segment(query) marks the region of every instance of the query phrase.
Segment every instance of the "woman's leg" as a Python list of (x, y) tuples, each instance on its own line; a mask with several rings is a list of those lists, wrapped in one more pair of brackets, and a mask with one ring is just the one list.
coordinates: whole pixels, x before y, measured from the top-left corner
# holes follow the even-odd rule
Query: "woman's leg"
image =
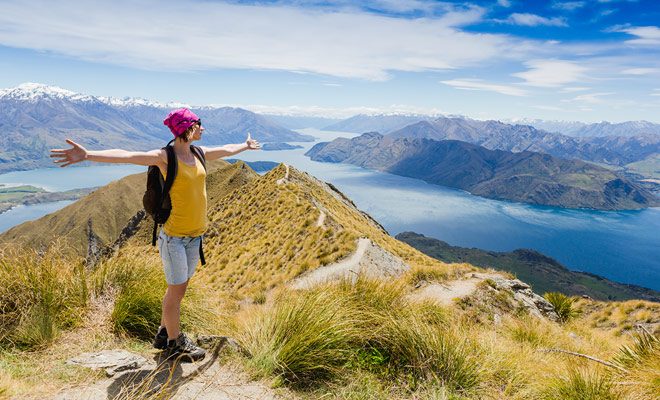
[(166, 328), (169, 339), (175, 339), (178, 337), (180, 330), (180, 304), (185, 294), (188, 282), (184, 282), (186, 283), (173, 285), (169, 284), (162, 303), (162, 311), (161, 326), (167, 327)]
[(189, 266), (188, 255), (186, 249), (188, 238), (182, 237), (169, 236), (162, 230), (159, 236), (159, 250), (163, 265), (166, 279), (168, 286), (162, 302), (162, 310), (161, 325), (166, 328), (168, 339), (176, 339), (180, 331), (180, 304), (186, 292), (189, 279)]

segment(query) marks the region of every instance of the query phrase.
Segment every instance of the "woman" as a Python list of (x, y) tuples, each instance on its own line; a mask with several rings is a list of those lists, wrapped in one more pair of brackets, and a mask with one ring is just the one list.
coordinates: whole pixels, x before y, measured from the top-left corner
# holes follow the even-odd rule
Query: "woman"
[[(172, 211), (159, 236), (159, 253), (161, 257), (168, 287), (163, 300), (161, 324), (153, 342), (155, 348), (166, 350), (168, 355), (183, 356), (192, 360), (202, 359), (205, 354), (204, 350), (193, 345), (192, 341), (180, 330), (180, 304), (185, 294), (188, 283), (194, 272), (199, 259), (199, 246), (206, 227), (206, 170), (191, 150), (190, 142), (201, 140), (203, 130), (200, 118), (188, 109), (182, 108), (171, 111), (164, 121), (175, 137), (173, 146), (178, 162), (178, 171), (170, 192)], [(84, 161), (90, 161), (108, 163), (129, 163), (146, 166), (157, 165), (165, 178), (167, 171), (167, 153), (163, 148), (144, 152), (129, 151), (118, 149), (91, 151), (76, 143), (67, 139), (72, 148), (51, 150), (51, 157), (59, 158), (54, 163), (62, 163), (61, 167)], [(237, 154), (243, 151), (260, 149), (259, 143), (251, 138), (249, 133), (245, 143), (224, 145), (219, 147), (201, 147), (207, 161)]]

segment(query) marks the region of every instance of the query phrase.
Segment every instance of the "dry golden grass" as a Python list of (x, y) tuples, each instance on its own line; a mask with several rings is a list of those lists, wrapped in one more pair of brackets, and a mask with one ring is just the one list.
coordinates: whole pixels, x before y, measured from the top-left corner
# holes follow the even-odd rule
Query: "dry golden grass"
[[(207, 267), (200, 268), (200, 277), (220, 291), (231, 293), (236, 299), (255, 298), (263, 299), (264, 293), (304, 273), (346, 257), (356, 249), (356, 240), (361, 237), (368, 237), (377, 244), (415, 267), (434, 269), (444, 276), (449, 277), (474, 267), (462, 264), (450, 266), (426, 256), (388, 235), (375, 223), (355, 208), (342, 201), (340, 194), (326, 191), (315, 179), (290, 167), (288, 180), (281, 184), (275, 183), (286, 176), (286, 166), (280, 165), (276, 169), (229, 194), (209, 210), (209, 228), (205, 237), (205, 249), (209, 263)], [(326, 215), (323, 225), (317, 226), (322, 211)]]

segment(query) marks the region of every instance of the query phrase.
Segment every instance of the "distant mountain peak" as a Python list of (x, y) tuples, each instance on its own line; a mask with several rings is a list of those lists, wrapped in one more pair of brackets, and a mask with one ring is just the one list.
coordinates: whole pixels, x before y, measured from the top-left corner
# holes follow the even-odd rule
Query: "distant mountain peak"
[(11, 99), (20, 101), (35, 102), (46, 99), (64, 99), (76, 103), (85, 103), (100, 102), (111, 106), (120, 107), (127, 107), (144, 106), (160, 108), (182, 108), (180, 107), (195, 108), (189, 104), (174, 102), (164, 103), (160, 103), (141, 98), (129, 97), (118, 98), (112, 97), (95, 96), (71, 91), (58, 86), (32, 82), (27, 82), (21, 84), (14, 88), (9, 88), (0, 90), (0, 99)]
[(65, 99), (77, 102), (87, 102), (94, 101), (94, 97), (86, 94), (80, 94), (57, 86), (31, 82), (27, 82), (21, 84), (14, 88), (4, 89), (0, 90), (0, 98), (10, 99), (33, 102), (49, 98), (53, 99)]
[(97, 99), (102, 102), (109, 105), (119, 107), (127, 107), (144, 106), (160, 108), (197, 108), (189, 104), (176, 102), (161, 103), (141, 98), (129, 97), (118, 98), (112, 97), (98, 97)]

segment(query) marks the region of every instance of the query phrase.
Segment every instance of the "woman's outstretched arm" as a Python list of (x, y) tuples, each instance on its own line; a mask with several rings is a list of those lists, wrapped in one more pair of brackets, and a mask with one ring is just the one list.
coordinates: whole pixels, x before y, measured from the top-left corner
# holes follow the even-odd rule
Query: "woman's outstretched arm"
[(222, 157), (231, 156), (239, 153), (246, 150), (255, 150), (260, 149), (260, 145), (258, 141), (251, 139), (249, 132), (247, 139), (244, 143), (234, 144), (228, 144), (223, 146), (215, 147), (202, 147), (207, 161), (218, 159)]
[(128, 151), (120, 149), (116, 149), (92, 151), (86, 149), (82, 146), (66, 138), (66, 142), (72, 146), (72, 148), (66, 149), (52, 149), (50, 157), (56, 158), (53, 163), (62, 164), (60, 167), (65, 167), (83, 161), (90, 161), (106, 163), (128, 163), (147, 166), (152, 165), (157, 165), (166, 169), (167, 161), (163, 149), (157, 149), (144, 152), (132, 151)]

